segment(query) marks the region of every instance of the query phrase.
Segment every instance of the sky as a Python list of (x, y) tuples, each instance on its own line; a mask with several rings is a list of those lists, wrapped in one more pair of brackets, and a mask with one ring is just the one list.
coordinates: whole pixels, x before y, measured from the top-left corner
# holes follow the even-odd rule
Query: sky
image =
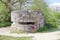
[(60, 3), (60, 0), (46, 0), (46, 1), (48, 5), (54, 3)]

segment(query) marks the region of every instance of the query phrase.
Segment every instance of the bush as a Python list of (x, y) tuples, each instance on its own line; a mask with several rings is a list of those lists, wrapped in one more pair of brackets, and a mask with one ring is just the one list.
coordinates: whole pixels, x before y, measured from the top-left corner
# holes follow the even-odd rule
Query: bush
[(6, 27), (11, 25), (11, 22), (1, 22), (0, 25), (0, 27)]
[(60, 20), (60, 13), (58, 12), (54, 12), (54, 15), (57, 20)]
[[(44, 1), (45, 0), (36, 0), (38, 1), (34, 0), (33, 5), (31, 7), (32, 10), (39, 10), (43, 12), (44, 14), (45, 19), (45, 23), (52, 26), (53, 27), (57, 27), (56, 19), (55, 18), (53, 14), (55, 14), (46, 7), (48, 7)], [(41, 6), (41, 4), (42, 4), (42, 5)]]
[(10, 17), (11, 19), (10, 13), (7, 13), (7, 10), (5, 5), (1, 2), (0, 3), (0, 27), (5, 26), (9, 26), (11, 24)]
[(53, 26), (49, 25), (47, 27), (47, 25), (43, 27), (38, 29), (37, 32), (50, 32), (58, 30), (59, 29), (55, 27), (55, 29)]
[(46, 23), (52, 25), (54, 27), (58, 27), (56, 26), (60, 25), (60, 13), (55, 11), (52, 12), (51, 10), (50, 13), (47, 17), (49, 18), (46, 18)]

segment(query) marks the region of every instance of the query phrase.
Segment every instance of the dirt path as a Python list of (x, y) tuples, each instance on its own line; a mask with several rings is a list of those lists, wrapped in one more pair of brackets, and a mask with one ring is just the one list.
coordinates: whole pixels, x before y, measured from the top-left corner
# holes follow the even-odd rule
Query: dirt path
[(51, 32), (45, 33), (30, 33), (20, 34), (10, 33), (10, 27), (6, 27), (8, 28), (0, 28), (0, 35), (10, 36), (15, 37), (22, 37), (27, 36), (25, 37), (30, 36), (34, 37), (33, 38), (33, 40), (56, 40), (60, 39), (60, 31)]

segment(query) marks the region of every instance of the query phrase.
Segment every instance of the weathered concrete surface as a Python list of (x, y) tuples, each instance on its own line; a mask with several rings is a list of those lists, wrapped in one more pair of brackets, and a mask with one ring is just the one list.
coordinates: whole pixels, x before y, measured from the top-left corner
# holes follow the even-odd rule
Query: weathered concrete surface
[(19, 22), (20, 18), (20, 14), (19, 16), (20, 12), (18, 10), (16, 11), (12, 11), (11, 14), (11, 21), (14, 22)]
[[(43, 27), (44, 23), (44, 16), (42, 12), (35, 11), (31, 11), (23, 10), (21, 11), (12, 11), (11, 16), (11, 21), (13, 22), (11, 28), (15, 30), (20, 30), (25, 32), (29, 31), (27, 32), (35, 32), (41, 27)], [(36, 24), (25, 24), (27, 25), (19, 24), (22, 22), (34, 22)]]
[[(39, 30), (39, 25), (38, 24), (34, 25), (31, 24), (25, 25), (20, 24), (16, 22), (17, 23), (13, 23), (11, 27), (11, 31), (17, 31), (28, 32), (36, 32), (37, 30), (38, 28)], [(34, 30), (33, 28), (34, 26)], [(38, 27), (37, 28), (37, 26), (38, 26)]]

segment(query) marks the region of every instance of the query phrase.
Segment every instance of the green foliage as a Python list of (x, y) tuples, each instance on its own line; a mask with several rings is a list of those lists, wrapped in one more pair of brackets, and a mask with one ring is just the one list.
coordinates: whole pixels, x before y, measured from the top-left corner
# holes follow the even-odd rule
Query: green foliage
[(6, 11), (6, 8), (4, 4), (1, 2), (0, 3), (0, 14), (3, 13), (7, 12)]
[(50, 25), (51, 26), (45, 26), (41, 28), (38, 29), (37, 32), (52, 32), (57, 30), (59, 29), (55, 27), (54, 29), (54, 27)]
[(10, 13), (7, 13), (7, 10), (5, 5), (1, 2), (0, 3), (0, 27), (7, 26), (9, 26), (11, 24), (10, 21), (10, 16), (11, 18)]
[(11, 22), (1, 22), (0, 25), (0, 27), (6, 27), (11, 25)]
[(60, 13), (58, 12), (54, 12), (54, 15), (56, 19), (60, 19)]
[(60, 13), (55, 11), (56, 12), (52, 12), (55, 14), (53, 14), (55, 18), (57, 26), (58, 25), (60, 25)]
[(56, 27), (57, 26), (55, 16), (54, 18), (53, 12), (50, 11), (47, 7), (46, 2), (45, 4), (44, 0), (34, 0), (33, 3), (33, 5), (31, 7), (32, 10), (39, 10), (43, 12), (44, 14), (45, 20), (46, 22), (44, 23), (52, 25), (52, 27)]
[(47, 10), (47, 6), (45, 2), (43, 1), (45, 0), (33, 0), (33, 3), (31, 7), (32, 10), (37, 10), (44, 11), (44, 13), (47, 12), (48, 8)]

